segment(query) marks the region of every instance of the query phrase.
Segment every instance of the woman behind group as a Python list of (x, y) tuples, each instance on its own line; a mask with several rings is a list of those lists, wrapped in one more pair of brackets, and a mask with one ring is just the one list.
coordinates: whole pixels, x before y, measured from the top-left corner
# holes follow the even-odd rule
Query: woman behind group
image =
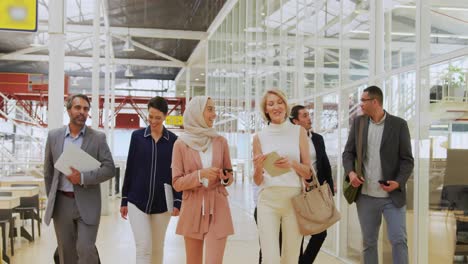
[[(299, 125), (306, 129), (308, 136), (313, 143), (309, 145), (310, 149), (311, 165), (316, 173), (320, 184), (322, 184), (326, 181), (329, 185), (333, 194), (334, 194), (334, 185), (332, 177), (331, 168), (327, 154), (323, 137), (319, 134), (312, 131), (312, 122), (309, 113), (305, 107), (301, 105), (296, 105), (291, 109), (290, 120), (293, 124)], [(299, 264), (308, 264), (313, 263), (327, 235), (326, 230), (321, 233), (311, 236), (305, 251), (302, 251), (304, 239), (301, 244), (301, 250), (299, 260)]]
[[(167, 130), (163, 125), (169, 106), (163, 97), (154, 97), (148, 103), (148, 127), (137, 130), (132, 133), (128, 155), (122, 194), (121, 207), (120, 211), (122, 218), (127, 219), (128, 214), (136, 245), (136, 264), (156, 264), (163, 263), (164, 242), (166, 231), (171, 215), (177, 216), (181, 205), (181, 193), (173, 192), (173, 204), (167, 204), (164, 184), (172, 185), (171, 160), (174, 143), (177, 138), (175, 134)], [(170, 207), (174, 210), (169, 212)]]
[[(173, 187), (178, 191), (183, 191), (183, 201), (176, 233), (184, 236), (186, 253), (186, 264), (201, 264), (203, 260), (203, 248), (205, 243), (205, 264), (222, 264), (227, 236), (233, 234), (234, 230), (229, 206), (227, 198), (228, 193), (225, 187), (233, 182), (229, 149), (225, 138), (217, 134), (213, 127), (214, 120), (216, 116), (214, 103), (211, 98), (204, 96), (196, 96), (189, 102), (184, 113), (184, 132), (175, 143), (172, 161)], [(224, 170), (228, 168), (231, 172)]]
[[(253, 144), (254, 160), (254, 182), (262, 188), (258, 198), (257, 210), (258, 226), (263, 261), (269, 264), (284, 264), (297, 263), (299, 254), (302, 236), (299, 231), (291, 200), (295, 196), (301, 193), (302, 179), (310, 179), (312, 172), (310, 165), (309, 144), (305, 129), (294, 125), (287, 121), (289, 109), (286, 98), (280, 90), (269, 90), (264, 95), (261, 102), (261, 111), (263, 118), (269, 123), (263, 130), (254, 136)], [(291, 169), (290, 171), (281, 175), (273, 177), (264, 170), (264, 162), (268, 154), (275, 151), (282, 157), (273, 163), (275, 167)], [(280, 231), (280, 225), (282, 230), (282, 248), (280, 256), (278, 235)]]

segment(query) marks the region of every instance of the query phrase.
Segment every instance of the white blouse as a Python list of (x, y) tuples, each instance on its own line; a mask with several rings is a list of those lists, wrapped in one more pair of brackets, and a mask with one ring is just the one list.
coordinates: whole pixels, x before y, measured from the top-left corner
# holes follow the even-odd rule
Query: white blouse
[[(212, 165), (212, 142), (210, 142), (205, 152), (201, 151), (199, 151), (200, 158), (202, 163), (202, 167), (205, 168), (210, 168)], [(203, 196), (202, 205), (202, 215), (205, 215), (205, 200)], [(208, 187), (208, 181), (205, 179), (201, 180), (199, 179), (202, 184), (206, 187)], [(214, 214), (212, 213), (214, 212), (210, 211), (210, 215)], [(206, 180), (205, 182), (202, 180)]]

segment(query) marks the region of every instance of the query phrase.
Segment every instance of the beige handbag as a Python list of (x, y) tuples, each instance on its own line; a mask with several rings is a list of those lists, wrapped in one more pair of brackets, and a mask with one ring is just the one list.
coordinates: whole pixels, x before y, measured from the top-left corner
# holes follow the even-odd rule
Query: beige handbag
[(321, 185), (319, 183), (316, 175), (314, 173), (309, 191), (305, 190), (308, 188), (303, 188), (302, 193), (291, 199), (295, 211), (296, 217), (300, 232), (303, 235), (311, 235), (320, 233), (324, 231), (335, 223), (340, 220), (341, 216), (335, 206), (332, 193), (329, 184), (325, 182)]

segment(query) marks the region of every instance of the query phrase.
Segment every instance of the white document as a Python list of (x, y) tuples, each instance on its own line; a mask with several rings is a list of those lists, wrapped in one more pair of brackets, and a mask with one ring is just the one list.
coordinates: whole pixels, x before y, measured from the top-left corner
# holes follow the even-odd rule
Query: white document
[(168, 212), (172, 213), (173, 211), (173, 205), (174, 201), (172, 187), (171, 185), (164, 183), (164, 187), (165, 193), (166, 201)]
[(63, 153), (61, 155), (54, 165), (54, 167), (65, 175), (68, 175), (72, 173), (70, 167), (74, 168), (81, 172), (91, 171), (100, 167), (101, 163), (80, 148), (76, 145), (71, 143), (65, 145)]

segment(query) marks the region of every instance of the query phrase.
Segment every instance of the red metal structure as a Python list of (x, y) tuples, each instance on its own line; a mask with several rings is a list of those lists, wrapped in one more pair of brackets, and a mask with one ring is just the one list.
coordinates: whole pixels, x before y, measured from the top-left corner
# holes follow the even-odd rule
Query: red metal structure
[[(0, 73), (0, 92), (9, 99), (16, 101), (16, 105), (22, 108), (29, 116), (43, 127), (47, 127), (47, 125), (39, 114), (39, 110), (43, 108), (47, 109), (48, 103), (48, 87), (47, 76), (40, 74), (16, 73)], [(129, 113), (120, 113), (122, 109), (132, 109), (137, 113), (130, 115), (137, 116), (146, 121), (146, 116), (144, 110), (150, 97), (128, 96), (115, 96), (115, 102), (117, 105), (115, 109), (114, 115), (119, 128), (134, 129), (137, 121), (129, 122), (129, 118)], [(168, 115), (177, 110), (183, 115), (186, 103), (185, 98), (179, 97), (165, 97), (170, 109)], [(103, 120), (104, 96), (99, 96), (99, 126), (103, 128)], [(68, 97), (69, 78), (65, 75), (65, 84), (64, 91), (65, 95), (64, 100)], [(4, 98), (0, 96), (0, 109), (4, 112), (8, 111), (4, 102)], [(18, 119), (17, 122), (28, 123)], [(0, 118), (4, 118), (0, 113)]]

